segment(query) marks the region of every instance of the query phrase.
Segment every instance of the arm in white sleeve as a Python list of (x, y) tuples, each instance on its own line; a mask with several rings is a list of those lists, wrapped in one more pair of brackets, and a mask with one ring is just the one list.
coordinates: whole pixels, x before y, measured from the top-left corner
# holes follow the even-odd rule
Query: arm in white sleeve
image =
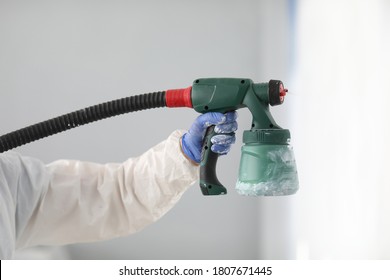
[(8, 152), (0, 155), (0, 259), (8, 259), (12, 258), (15, 248), (15, 244), (21, 235), (29, 221), (33, 212), (48, 186), (49, 179), (49, 175), (43, 163), (35, 159), (21, 156), (13, 152)]
[(76, 161), (62, 160), (54, 162), (47, 166), (45, 171), (48, 175), (47, 186), (26, 226), (15, 242), (18, 248), (36, 245), (57, 245), (81, 242), (89, 242), (109, 239), (130, 234), (140, 230), (158, 219), (171, 209), (180, 198), (187, 188), (197, 180), (199, 168), (191, 163), (182, 153), (179, 142), (182, 132), (176, 130), (168, 139), (149, 150), (139, 157), (127, 160), (123, 163), (100, 164)]

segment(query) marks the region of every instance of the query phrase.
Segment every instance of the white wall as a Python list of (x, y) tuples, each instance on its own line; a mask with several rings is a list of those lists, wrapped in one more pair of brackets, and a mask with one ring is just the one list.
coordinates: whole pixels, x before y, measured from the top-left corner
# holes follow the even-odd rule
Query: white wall
[(388, 15), (390, 11), (389, 1), (303, 1), (297, 1), (296, 49), (295, 70), (292, 85), (296, 94), (294, 101), (293, 129), (295, 133), (295, 152), (300, 172), (301, 190), (296, 197), (297, 211), (294, 222), (297, 226), (298, 245), (297, 258), (334, 259), (390, 259), (390, 221), (389, 217), (390, 181), (388, 174), (390, 151), (390, 115), (388, 107), (390, 100), (389, 80), (390, 54), (390, 21)]
[[(263, 62), (261, 54), (264, 47), (270, 52), (273, 45), (262, 33), (267, 27), (264, 23), (268, 3), (253, 0), (237, 1), (220, 0), (216, 1), (120, 1), (34, 1), (0, 0), (0, 90), (1, 94), (0, 117), (3, 121), (0, 127), (1, 134), (65, 113), (102, 102), (126, 96), (159, 90), (188, 86), (198, 77), (224, 76), (231, 77), (247, 77), (259, 82), (275, 78), (283, 79), (286, 75), (279, 76), (278, 68), (269, 61)], [(128, 237), (99, 243), (74, 245), (67, 248), (72, 258), (111, 259), (248, 259), (266, 256), (259, 253), (259, 245), (261, 225), (258, 209), (261, 199), (238, 196), (233, 189), (238, 171), (242, 130), (248, 128), (251, 118), (247, 112), (241, 112), (239, 123), (238, 142), (228, 156), (219, 160), (218, 175), (231, 191), (226, 197), (203, 197), (196, 185), (187, 192), (175, 208), (159, 221), (141, 232)], [(101, 162), (122, 161), (131, 156), (136, 156), (163, 139), (175, 128), (188, 128), (197, 114), (189, 109), (159, 109), (146, 112), (140, 112), (103, 121), (47, 138), (16, 149), (21, 153), (39, 158), (46, 162), (61, 158), (70, 158)], [(275, 55), (282, 52), (280, 44)]]

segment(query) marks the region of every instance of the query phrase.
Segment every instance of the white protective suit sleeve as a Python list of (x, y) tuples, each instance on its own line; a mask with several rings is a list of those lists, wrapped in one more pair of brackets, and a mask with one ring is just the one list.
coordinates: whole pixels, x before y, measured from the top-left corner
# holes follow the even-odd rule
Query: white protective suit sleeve
[[(1, 243), (0, 258), (9, 257), (13, 249), (26, 247), (36, 245), (60, 245), (81, 242), (90, 242), (109, 239), (130, 234), (140, 230), (158, 219), (174, 206), (186, 189), (198, 179), (199, 168), (191, 163), (182, 153), (179, 142), (183, 131), (174, 131), (168, 139), (149, 150), (139, 157), (129, 159), (123, 163), (99, 164), (79, 161), (61, 160), (52, 163), (46, 166), (34, 159), (23, 158), (12, 153), (9, 157), (18, 157), (18, 164), (4, 164), (9, 158), (2, 159), (2, 172), (5, 177), (5, 182), (0, 181), (1, 196), (4, 192), (1, 211)], [(14, 245), (2, 247), (7, 238), (13, 238)], [(7, 184), (8, 189), (2, 185)]]

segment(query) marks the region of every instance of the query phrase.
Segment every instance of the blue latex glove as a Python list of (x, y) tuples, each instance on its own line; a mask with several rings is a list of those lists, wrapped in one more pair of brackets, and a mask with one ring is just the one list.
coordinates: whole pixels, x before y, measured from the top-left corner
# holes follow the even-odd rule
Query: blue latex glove
[(203, 141), (207, 128), (212, 125), (216, 125), (214, 129), (216, 133), (220, 133), (211, 138), (212, 145), (211, 150), (216, 153), (225, 154), (229, 152), (231, 144), (235, 143), (235, 135), (228, 135), (223, 133), (231, 133), (237, 130), (237, 114), (235, 111), (224, 114), (216, 112), (211, 112), (203, 114), (197, 117), (187, 133), (184, 134), (182, 138), (182, 149), (185, 155), (193, 161), (200, 164), (201, 158), (201, 153)]

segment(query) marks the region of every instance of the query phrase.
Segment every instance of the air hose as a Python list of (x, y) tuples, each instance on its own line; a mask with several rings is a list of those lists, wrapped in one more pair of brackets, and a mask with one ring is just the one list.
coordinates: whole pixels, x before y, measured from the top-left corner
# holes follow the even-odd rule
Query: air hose
[(122, 98), (92, 106), (66, 114), (11, 132), (0, 137), (0, 153), (4, 152), (23, 145), (61, 132), (93, 122), (111, 117), (127, 113), (143, 110), (164, 107), (192, 107), (190, 96), (191, 86), (190, 88), (154, 92)]

